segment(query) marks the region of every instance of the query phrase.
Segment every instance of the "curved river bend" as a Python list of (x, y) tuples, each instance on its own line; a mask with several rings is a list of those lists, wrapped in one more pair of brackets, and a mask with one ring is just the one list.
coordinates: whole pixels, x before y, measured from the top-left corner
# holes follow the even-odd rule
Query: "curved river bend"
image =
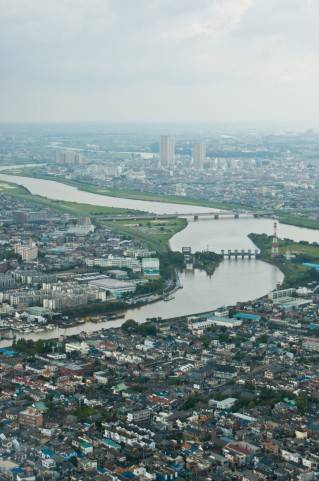
[[(89, 331), (95, 331), (102, 328), (116, 327), (122, 324), (125, 319), (132, 318), (142, 322), (151, 317), (159, 317), (168, 318), (212, 310), (220, 306), (233, 304), (239, 301), (248, 301), (264, 295), (274, 289), (277, 283), (283, 281), (283, 275), (276, 267), (258, 260), (224, 260), (216, 270), (213, 276), (208, 276), (202, 271), (185, 271), (181, 276), (183, 288), (176, 292), (174, 299), (168, 302), (161, 301), (135, 309), (131, 309), (127, 311), (124, 319), (100, 323), (90, 323), (67, 329), (58, 329), (38, 334), (23, 335), (30, 338), (51, 338), (60, 335), (68, 335), (75, 334), (82, 330)], [(189, 221), (188, 226), (171, 239), (171, 246), (173, 250), (180, 250), (184, 246), (191, 246), (193, 251), (208, 249), (218, 252), (222, 249), (255, 249), (253, 245), (247, 236), (250, 232), (272, 234), (273, 221), (269, 219), (242, 218), (238, 219), (222, 219), (204, 218), (197, 221)], [(142, 210), (154, 213), (176, 213), (182, 215), (186, 213), (206, 212), (216, 212), (216, 209), (185, 205), (143, 201), (105, 196), (81, 191), (74, 187), (57, 182), (46, 180), (0, 174), (0, 181), (13, 182), (24, 186), (33, 194), (56, 200), (76, 202), (89, 204)], [(293, 239), (297, 241), (304, 240), (311, 242), (319, 242), (319, 231), (281, 224), (278, 227), (279, 236)]]

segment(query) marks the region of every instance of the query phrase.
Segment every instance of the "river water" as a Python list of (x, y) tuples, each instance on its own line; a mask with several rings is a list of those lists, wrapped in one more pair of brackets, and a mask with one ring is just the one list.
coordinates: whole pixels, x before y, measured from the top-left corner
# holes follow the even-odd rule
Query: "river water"
[[(258, 260), (227, 259), (222, 262), (216, 270), (213, 276), (208, 276), (205, 272), (197, 270), (182, 273), (181, 278), (183, 289), (178, 290), (171, 301), (167, 302), (162, 301), (127, 311), (124, 319), (101, 323), (90, 323), (72, 328), (56, 330), (38, 334), (23, 335), (30, 338), (51, 338), (60, 335), (71, 335), (83, 330), (87, 331), (93, 331), (103, 327), (117, 327), (126, 319), (133, 318), (140, 323), (151, 317), (160, 317), (167, 318), (211, 310), (220, 306), (233, 304), (239, 301), (248, 301), (266, 294), (276, 287), (276, 283), (283, 281), (283, 275), (276, 267)], [(206, 249), (218, 252), (222, 249), (251, 249), (255, 248), (247, 236), (250, 232), (271, 234), (273, 229), (273, 221), (269, 219), (242, 218), (238, 219), (215, 219), (208, 217), (197, 221), (189, 220), (188, 226), (171, 239), (171, 246), (173, 250), (180, 250), (184, 246), (191, 246), (193, 251)], [(107, 206), (135, 209), (161, 214), (168, 213), (176, 213), (180, 214), (202, 212), (214, 212), (218, 210), (203, 207), (144, 201), (111, 197), (81, 191), (74, 187), (52, 181), (0, 174), (0, 181), (13, 182), (26, 187), (32, 194), (44, 196), (51, 199)], [(280, 224), (278, 224), (278, 235), (298, 241), (303, 240), (319, 242), (319, 230), (315, 230)]]

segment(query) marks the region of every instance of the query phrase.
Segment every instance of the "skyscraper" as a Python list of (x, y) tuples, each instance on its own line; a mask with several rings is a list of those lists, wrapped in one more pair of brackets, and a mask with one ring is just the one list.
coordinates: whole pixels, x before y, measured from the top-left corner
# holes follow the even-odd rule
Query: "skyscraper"
[(175, 136), (165, 135), (160, 137), (160, 163), (161, 167), (173, 167), (175, 163)]
[(206, 160), (206, 144), (199, 143), (195, 143), (193, 149), (193, 166), (198, 169), (204, 168), (203, 167)]

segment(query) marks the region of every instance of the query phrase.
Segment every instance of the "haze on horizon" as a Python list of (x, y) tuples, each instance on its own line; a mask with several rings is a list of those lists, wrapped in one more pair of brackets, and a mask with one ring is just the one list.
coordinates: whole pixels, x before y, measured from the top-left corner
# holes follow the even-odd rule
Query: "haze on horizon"
[(0, 0), (0, 59), (1, 65), (0, 88), (0, 122), (7, 122), (135, 121), (267, 122), (298, 122), (307, 126), (313, 123), (318, 125), (319, 83), (319, 0), (55, 0)]

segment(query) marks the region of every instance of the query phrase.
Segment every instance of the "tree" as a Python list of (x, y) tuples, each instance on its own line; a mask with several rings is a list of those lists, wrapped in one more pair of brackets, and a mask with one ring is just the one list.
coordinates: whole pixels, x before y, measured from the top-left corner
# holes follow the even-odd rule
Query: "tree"
[(123, 323), (122, 328), (123, 330), (127, 332), (132, 331), (136, 332), (137, 328), (138, 328), (138, 324), (135, 320), (131, 319), (129, 319)]

